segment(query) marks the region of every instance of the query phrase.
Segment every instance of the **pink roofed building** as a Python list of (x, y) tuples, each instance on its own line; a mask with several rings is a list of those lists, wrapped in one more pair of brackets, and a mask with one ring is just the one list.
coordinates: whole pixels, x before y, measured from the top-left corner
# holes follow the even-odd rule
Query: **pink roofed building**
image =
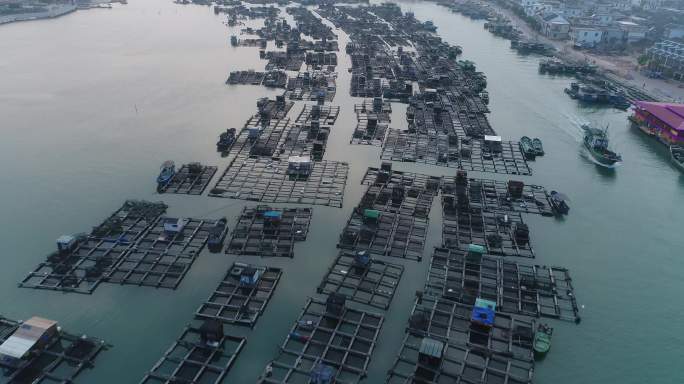
[(666, 103), (656, 102), (636, 101), (634, 113), (630, 118), (641, 130), (650, 135), (655, 136), (667, 144), (684, 144), (684, 104)]

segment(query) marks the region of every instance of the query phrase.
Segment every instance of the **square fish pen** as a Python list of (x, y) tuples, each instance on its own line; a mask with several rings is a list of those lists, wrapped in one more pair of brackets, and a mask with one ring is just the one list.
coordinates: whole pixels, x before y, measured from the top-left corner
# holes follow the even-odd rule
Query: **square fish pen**
[(212, 220), (185, 218), (173, 218), (161, 217), (121, 259), (111, 270), (107, 277), (107, 282), (162, 288), (176, 289), (207, 242), (210, 230), (218, 220)]
[(482, 245), (486, 247), (488, 253), (500, 256), (511, 256), (531, 258), (535, 257), (533, 249), (530, 242), (529, 229), (524, 222), (520, 213), (491, 212), (478, 208), (459, 207), (459, 203), (453, 195), (442, 195), (443, 216), (442, 235), (442, 245), (451, 249), (464, 248), (471, 244)]
[(295, 77), (288, 78), (286, 89), (284, 96), (291, 100), (319, 101), (321, 100), (329, 102), (333, 101), (336, 94), (336, 73), (324, 71), (315, 71), (311, 72), (301, 72)]
[[(355, 209), (345, 227), (338, 243), (339, 248), (357, 251), (366, 251), (375, 254), (421, 261), (429, 222), (428, 218), (415, 217), (399, 213), (385, 212), (365, 209), (362, 213)], [(377, 216), (369, 220), (368, 211), (372, 211)]]
[(231, 165), (217, 183), (215, 188), (210, 191), (210, 196), (232, 198), (269, 203), (286, 203), (320, 205), (331, 206), (341, 208), (349, 167), (347, 163), (332, 161), (312, 162), (310, 175), (306, 176), (300, 176), (288, 175), (288, 162), (262, 159), (246, 159), (242, 162)]
[(280, 257), (294, 257), (294, 246), (295, 242), (306, 240), (312, 214), (311, 208), (272, 208), (268, 206), (260, 205), (256, 207), (245, 207), (232, 233), (226, 250), (228, 254)]
[(288, 156), (310, 156), (313, 161), (321, 161), (324, 155), (329, 135), (339, 113), (339, 107), (334, 106), (306, 105), (297, 118), (294, 125), (290, 127), (284, 140), (280, 145), (279, 157), (284, 158)]
[[(96, 356), (108, 347), (103, 340), (91, 337), (73, 335), (59, 330), (56, 335), (49, 339), (44, 348), (38, 350), (18, 366), (14, 367), (3, 366), (4, 382), (11, 383), (39, 383), (43, 384), (54, 383), (72, 383), (80, 373), (93, 367)], [(0, 343), (6, 341), (16, 330), (20, 328), (22, 323), (0, 317)]]
[(483, 326), (472, 321), (473, 306), (456, 302), (444, 297), (428, 295), (422, 295), (417, 300), (412, 310), (409, 322), (408, 331), (412, 334), (447, 342), (481, 348), (490, 352), (510, 356), (523, 361), (534, 361), (533, 346), (534, 333), (537, 328), (534, 320), (524, 317), (515, 317), (507, 314), (496, 312), (491, 327)]
[(442, 177), (431, 176), (424, 174), (392, 170), (392, 164), (388, 162), (383, 162), (381, 169), (369, 167), (363, 177), (361, 183), (367, 185), (383, 185), (392, 184), (403, 185), (407, 187), (415, 187), (424, 188), (432, 192), (437, 195), (442, 182)]
[(310, 383), (310, 379), (321, 371), (334, 382), (342, 384), (360, 382), (366, 375), (371, 356), (377, 342), (378, 335), (384, 321), (385, 316), (352, 308), (336, 300), (330, 300), (331, 294), (327, 302), (310, 298), (281, 348), (278, 356), (268, 366), (265, 372), (259, 379), (258, 383)]
[(334, 262), (318, 287), (317, 292), (327, 294), (336, 293), (344, 295), (347, 299), (384, 310), (389, 308), (404, 270), (403, 266), (374, 258), (368, 253), (358, 253), (342, 251)]
[(498, 311), (533, 317), (545, 317), (568, 321), (579, 322), (580, 318), (571, 278), (567, 269), (559, 267), (551, 267), (525, 264), (513, 262), (494, 257), (471, 254), (466, 251), (435, 248), (429, 271), (429, 277), (426, 286), (426, 292), (470, 305), (474, 305), (476, 298), (482, 298), (496, 302)]
[(146, 232), (159, 216), (165, 212), (167, 207), (163, 202), (154, 203), (143, 201), (126, 200), (123, 205), (87, 235), (64, 236), (65, 241), (70, 240), (67, 245), (60, 245), (58, 250), (49, 255), (46, 262), (40, 263), (37, 268), (19, 283), (20, 287), (63, 291), (89, 294), (93, 292), (101, 282), (105, 281), (108, 273), (121, 259), (142, 234)]
[[(422, 218), (428, 218), (434, 197), (437, 193), (438, 189), (431, 190), (432, 186), (412, 186), (406, 187), (401, 184), (390, 183), (382, 185), (373, 185), (369, 186), (360, 203), (358, 208), (378, 210), (384, 212), (395, 213)], [(432, 187), (436, 188), (436, 184)]]
[(339, 114), (340, 108), (339, 106), (322, 105), (310, 105), (306, 104), (296, 119), (294, 123), (305, 124), (311, 121), (319, 121), (320, 126), (330, 128), (334, 125)]
[(539, 214), (543, 216), (552, 216), (554, 213), (549, 201), (549, 195), (544, 187), (536, 185), (526, 184), (520, 181), (511, 180), (507, 182), (498, 180), (469, 178), (465, 174), (461, 177), (445, 178), (442, 187), (443, 194), (448, 195), (464, 194), (469, 206), (488, 211), (496, 211), (519, 212), (533, 214)]
[[(520, 360), (503, 354), (493, 353), (477, 347), (472, 347), (449, 341), (436, 343), (434, 339), (408, 333), (405, 337), (400, 351), (386, 379), (386, 384), (430, 384), (453, 383), (491, 383), (528, 384), (532, 383), (534, 367), (534, 362)], [(423, 346), (429, 344), (436, 344), (440, 347), (435, 351), (428, 351)]]
[(197, 310), (195, 314), (197, 318), (207, 318), (220, 320), (221, 322), (242, 325), (253, 327), (258, 319), (264, 311), (273, 293), (282, 274), (282, 269), (241, 263), (236, 262), (232, 265), (223, 279), (208, 299)]
[(173, 193), (178, 194), (201, 195), (204, 191), (217, 171), (217, 166), (208, 166), (197, 163), (191, 163), (185, 164), (175, 173), (170, 181), (159, 189), (159, 193)]
[(106, 279), (106, 275), (121, 259), (129, 250), (131, 243), (87, 238), (80, 242), (77, 247), (67, 255), (62, 256), (58, 255), (48, 257), (48, 261), (40, 263), (37, 268), (19, 283), (19, 287), (41, 289), (90, 294)]
[(226, 84), (237, 85), (261, 85), (263, 81), (266, 74), (265, 72), (258, 72), (251, 70), (245, 71), (236, 71), (230, 72), (228, 79), (226, 80)]
[(216, 340), (214, 345), (204, 342), (201, 328), (188, 326), (172, 346), (144, 377), (139, 384), (165, 384), (188, 383), (218, 384), (223, 383), (225, 377), (246, 342), (244, 338), (226, 335), (222, 335)]
[(529, 166), (517, 143), (499, 140), (496, 144), (481, 140), (468, 138), (460, 139), (456, 134), (433, 134), (411, 133), (390, 129), (385, 139), (380, 157), (384, 160), (403, 162), (413, 162), (438, 166), (451, 167), (472, 171), (506, 174), (525, 175), (531, 175), (532, 171)]
[(363, 102), (354, 105), (354, 110), (357, 114), (368, 113), (373, 113), (377, 114), (385, 121), (390, 122), (391, 115), (392, 111), (391, 102), (381, 99), (376, 98), (374, 99), (364, 99)]
[(380, 115), (373, 113), (357, 113), (357, 125), (352, 135), (350, 142), (350, 144), (370, 145), (377, 146), (382, 146), (387, 132), (389, 119), (383, 119)]

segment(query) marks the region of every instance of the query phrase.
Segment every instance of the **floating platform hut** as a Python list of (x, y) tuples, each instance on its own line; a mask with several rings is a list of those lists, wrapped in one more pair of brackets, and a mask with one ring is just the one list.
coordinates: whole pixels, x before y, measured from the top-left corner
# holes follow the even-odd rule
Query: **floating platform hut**
[(73, 382), (84, 370), (93, 368), (96, 357), (109, 347), (103, 340), (84, 335), (78, 336), (62, 331), (58, 326), (58, 322), (38, 317), (33, 317), (25, 321), (14, 321), (0, 316), (0, 365), (2, 369), (7, 383), (62, 383)]

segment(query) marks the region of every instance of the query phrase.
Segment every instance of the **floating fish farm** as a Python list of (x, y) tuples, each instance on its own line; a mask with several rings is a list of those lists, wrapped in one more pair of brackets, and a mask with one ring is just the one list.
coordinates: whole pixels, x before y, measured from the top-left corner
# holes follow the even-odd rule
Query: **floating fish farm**
[(289, 100), (320, 101), (325, 101), (332, 102), (336, 93), (336, 74), (328, 71), (314, 71), (312, 72), (299, 72), (296, 77), (290, 77), (287, 83), (285, 95)]
[(385, 138), (389, 123), (391, 122), (391, 104), (381, 98), (375, 98), (371, 100), (366, 100), (362, 103), (354, 106), (358, 122), (353, 134), (350, 144), (364, 144), (368, 145), (381, 146)]
[(103, 340), (83, 335), (79, 336), (62, 331), (57, 327), (57, 323), (50, 320), (34, 317), (25, 322), (11, 320), (0, 316), (0, 345), (12, 338), (23, 346), (31, 342), (35, 334), (40, 334), (42, 338), (40, 348), (35, 350), (26, 358), (19, 360), (3, 356), (3, 360), (0, 364), (4, 375), (3, 383), (69, 383), (74, 382), (83, 370), (94, 368), (95, 358), (109, 347)]
[[(176, 289), (204, 250), (238, 256), (238, 260), (226, 259), (226, 268), (205, 300), (196, 304), (194, 315), (162, 356), (142, 377), (140, 384), (225, 384), (249, 338), (264, 337), (253, 333), (258, 322), (271, 321), (267, 308), (278, 287), (309, 276), (290, 275), (306, 257), (297, 256), (296, 243), (307, 241), (314, 205), (326, 215), (341, 213), (351, 165), (333, 158), (341, 143), (328, 147), (331, 132), (339, 133), (360, 151), (369, 151), (379, 164), (363, 164), (367, 169), (350, 195), (356, 198), (330, 242), (336, 250), (318, 252), (330, 262), (315, 279), (299, 316), (292, 311), (283, 318), (296, 319), (286, 334), (279, 335), (252, 378), (261, 383), (359, 383), (368, 380), (374, 350), (389, 337), (397, 339), (398, 353), (387, 365), (386, 383), (532, 383), (535, 364), (535, 341), (546, 320), (581, 323), (570, 271), (563, 267), (539, 265), (518, 261), (537, 257), (526, 215), (562, 216), (554, 192), (525, 180), (533, 172), (520, 144), (499, 134), (489, 122), (487, 78), (472, 62), (458, 59), (462, 48), (447, 43), (435, 34), (436, 26), (391, 3), (353, 6), (307, 0), (294, 6), (267, 0), (241, 1), (225, 0), (213, 5), (213, 10), (231, 29), (230, 50), (256, 54), (267, 63), (262, 71), (231, 69), (226, 85), (257, 85), (281, 89), (275, 99), (259, 98), (256, 112), (240, 127), (222, 128), (216, 148), (221, 173), (204, 198), (219, 197), (246, 201), (239, 214), (217, 220), (166, 216), (167, 204), (130, 200), (88, 233), (59, 237), (56, 251), (19, 283), (21, 287), (90, 294), (102, 283)], [(105, 346), (100, 340), (61, 335), (24, 368), (10, 372), (16, 382), (71, 382)], [(202, 195), (219, 168), (190, 162), (159, 184), (159, 193)], [(494, 34), (517, 36), (507, 20), (481, 4), (460, 1), (441, 4), (475, 18), (493, 16), (487, 27)], [(405, 272), (427, 270), (412, 303), (395, 299)], [(402, 314), (409, 314), (404, 336), (380, 334), (386, 319)], [(391, 129), (393, 103), (406, 103), (406, 130)], [(0, 318), (0, 343), (7, 339), (21, 324)], [(337, 95), (338, 65), (342, 74), (349, 72), (349, 95)], [(549, 61), (542, 65), (548, 73), (584, 72)], [(357, 126), (337, 127), (339, 117), (351, 117), (354, 112)], [(339, 53), (338, 31), (348, 34), (344, 51)], [(515, 45), (524, 52), (538, 49), (517, 39)], [(334, 98), (359, 97), (339, 102), (342, 108), (331, 104)], [(278, 267), (251, 262), (268, 260)], [(442, 209), (430, 216), (434, 204)]]
[(242, 255), (281, 257), (294, 257), (294, 243), (306, 240), (313, 211), (309, 208), (274, 208), (260, 205), (255, 208), (245, 207), (232, 233), (226, 249), (226, 253)]
[(57, 240), (58, 250), (54, 252), (19, 284), (20, 287), (42, 289), (90, 294), (103, 282), (157, 287), (175, 289), (183, 278), (204, 247), (208, 239), (210, 228), (214, 226), (216, 220), (165, 217), (161, 215), (166, 211), (166, 204), (140, 201), (126, 201), (123, 206), (89, 233), (70, 236), (62, 236)]
[(296, 383), (314, 376), (331, 377), (336, 383), (353, 383), (359, 381), (366, 376), (371, 355), (376, 344), (384, 319), (383, 315), (365, 311), (348, 306), (344, 296), (332, 294), (325, 300), (309, 299), (286, 339), (281, 346), (279, 355), (268, 365), (258, 382), (263, 383)]
[(281, 269), (240, 263), (234, 263), (219, 285), (206, 301), (196, 311), (197, 318), (212, 319), (217, 319), (224, 323), (242, 325), (253, 327), (257, 320), (264, 311), (273, 293), (282, 274)]
[(342, 251), (330, 268), (317, 290), (318, 293), (330, 294), (335, 293), (344, 295), (349, 300), (379, 308), (383, 310), (388, 309), (405, 268), (401, 265), (373, 258), (369, 254), (362, 252), (356, 252)]
[(163, 193), (188, 194), (191, 195), (201, 195), (204, 191), (217, 171), (218, 167), (214, 166), (208, 166), (197, 163), (182, 164), (182, 166), (173, 176), (168, 182), (158, 187), (158, 192)]
[(226, 84), (235, 85), (262, 85), (271, 88), (285, 88), (287, 84), (288, 78), (287, 73), (283, 71), (279, 71), (274, 71), (263, 72), (247, 71), (235, 71), (230, 73), (229, 77), (226, 81)]
[[(210, 196), (232, 198), (269, 203), (292, 203), (322, 205), (341, 207), (348, 173), (348, 163), (324, 160), (324, 154), (329, 132), (336, 120), (339, 113), (339, 107), (315, 105), (305, 105), (293, 124), (284, 116), (287, 112), (270, 113), (270, 119), (262, 113), (251, 118), (235, 140), (227, 154), (232, 160), (215, 186), (210, 191)], [(273, 105), (281, 105), (278, 111), (284, 111), (280, 97)]]
[(237, 356), (245, 345), (245, 338), (223, 334), (223, 325), (219, 322), (206, 321), (200, 326), (187, 326), (179, 337), (145, 376), (139, 384), (201, 383), (211, 383), (216, 384), (221, 383), (234, 363)]

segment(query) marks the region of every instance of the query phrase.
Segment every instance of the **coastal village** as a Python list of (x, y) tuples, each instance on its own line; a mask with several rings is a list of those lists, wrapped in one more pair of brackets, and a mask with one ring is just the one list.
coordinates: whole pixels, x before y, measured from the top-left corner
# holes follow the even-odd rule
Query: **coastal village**
[[(182, 327), (168, 349), (140, 375), (140, 384), (225, 383), (251, 340), (260, 336), (255, 328), (275, 305), (281, 281), (299, 271), (286, 268), (296, 263), (300, 244), (309, 240), (316, 224), (314, 211), (345, 212), (334, 253), (320, 253), (328, 266), (322, 276), (294, 276), (315, 286), (314, 295), (296, 297), (298, 316), (263, 355), (268, 358), (251, 380), (260, 383), (366, 383), (379, 346), (389, 338), (402, 339), (384, 379), (386, 383), (533, 383), (536, 365), (554, 353), (554, 335), (583, 327), (581, 298), (592, 294), (576, 286), (569, 268), (547, 264), (544, 254), (534, 250), (541, 220), (563, 222), (578, 209), (559, 187), (529, 181), (537, 163), (552, 155), (537, 135), (515, 136), (491, 122), (487, 75), (472, 61), (462, 59), (463, 48), (443, 40), (436, 25), (393, 3), (371, 4), (356, 1), (290, 2), (222, 0), (214, 3), (177, 1), (178, 7), (201, 7), (232, 31), (225, 39), (226, 48), (259, 57), (264, 68), (232, 68), (216, 82), (231, 88), (264, 87), (278, 94), (253, 100), (251, 116), (239, 126), (217, 127), (210, 150), (216, 163), (166, 160), (148, 181), (157, 198), (223, 200), (245, 203), (237, 216), (225, 217), (202, 213), (187, 218), (168, 214), (171, 202), (123, 199), (118, 208), (81, 233), (64, 233), (30, 272), (16, 278), (19, 288), (41, 290), (59, 300), (65, 295), (93, 295), (103, 288), (174, 291), (187, 284), (193, 264), (208, 253), (237, 256)], [(684, 106), (676, 93), (666, 98), (589, 60), (565, 54), (565, 49), (597, 56), (614, 55), (634, 58), (638, 74), (680, 90), (684, 74), (684, 2), (649, 0), (619, 2), (504, 0), (493, 2), (436, 0), (439, 5), (476, 19), (486, 19), (486, 30), (512, 41), (510, 47), (523, 55), (540, 55), (539, 72), (568, 79), (567, 96), (579, 104), (626, 111), (635, 130), (666, 146), (676, 167), (684, 173)], [(9, 383), (72, 382), (106, 356), (113, 346), (103, 339), (63, 331), (56, 321), (37, 316), (22, 321), (0, 317), (0, 365)], [(55, 17), (83, 8), (106, 6), (95, 0), (26, 3), (13, 0), (0, 0), (0, 23)], [(330, 155), (331, 137), (344, 113), (357, 123), (341, 145), (377, 151), (374, 163), (364, 164), (360, 177), (353, 180), (350, 162)], [(583, 145), (601, 171), (616, 173), (623, 155), (609, 147), (607, 129), (582, 124)], [(408, 271), (420, 268), (419, 289), (409, 295), (409, 305), (397, 315), (397, 295)], [(405, 321), (400, 334), (382, 334), (392, 315)], [(394, 110), (399, 104), (407, 129), (395, 129)], [(439, 244), (429, 246), (431, 220)], [(340, 107), (341, 98), (350, 98), (354, 109)], [(514, 17), (527, 24), (515, 26)]]
[(548, 1), (526, 0), (466, 1), (458, 0), (447, 4), (452, 10), (477, 19), (488, 19), (489, 30), (496, 34), (513, 39), (533, 40), (572, 60), (592, 63), (644, 89), (654, 88), (659, 97), (681, 102), (684, 89), (682, 85), (684, 52), (684, 4), (680, 1)]
[(126, 0), (39, 0), (32, 1), (13, 0), (0, 0), (0, 25), (13, 22), (26, 21), (59, 17), (76, 11), (80, 9), (99, 8), (110, 8), (112, 3), (126, 3)]

